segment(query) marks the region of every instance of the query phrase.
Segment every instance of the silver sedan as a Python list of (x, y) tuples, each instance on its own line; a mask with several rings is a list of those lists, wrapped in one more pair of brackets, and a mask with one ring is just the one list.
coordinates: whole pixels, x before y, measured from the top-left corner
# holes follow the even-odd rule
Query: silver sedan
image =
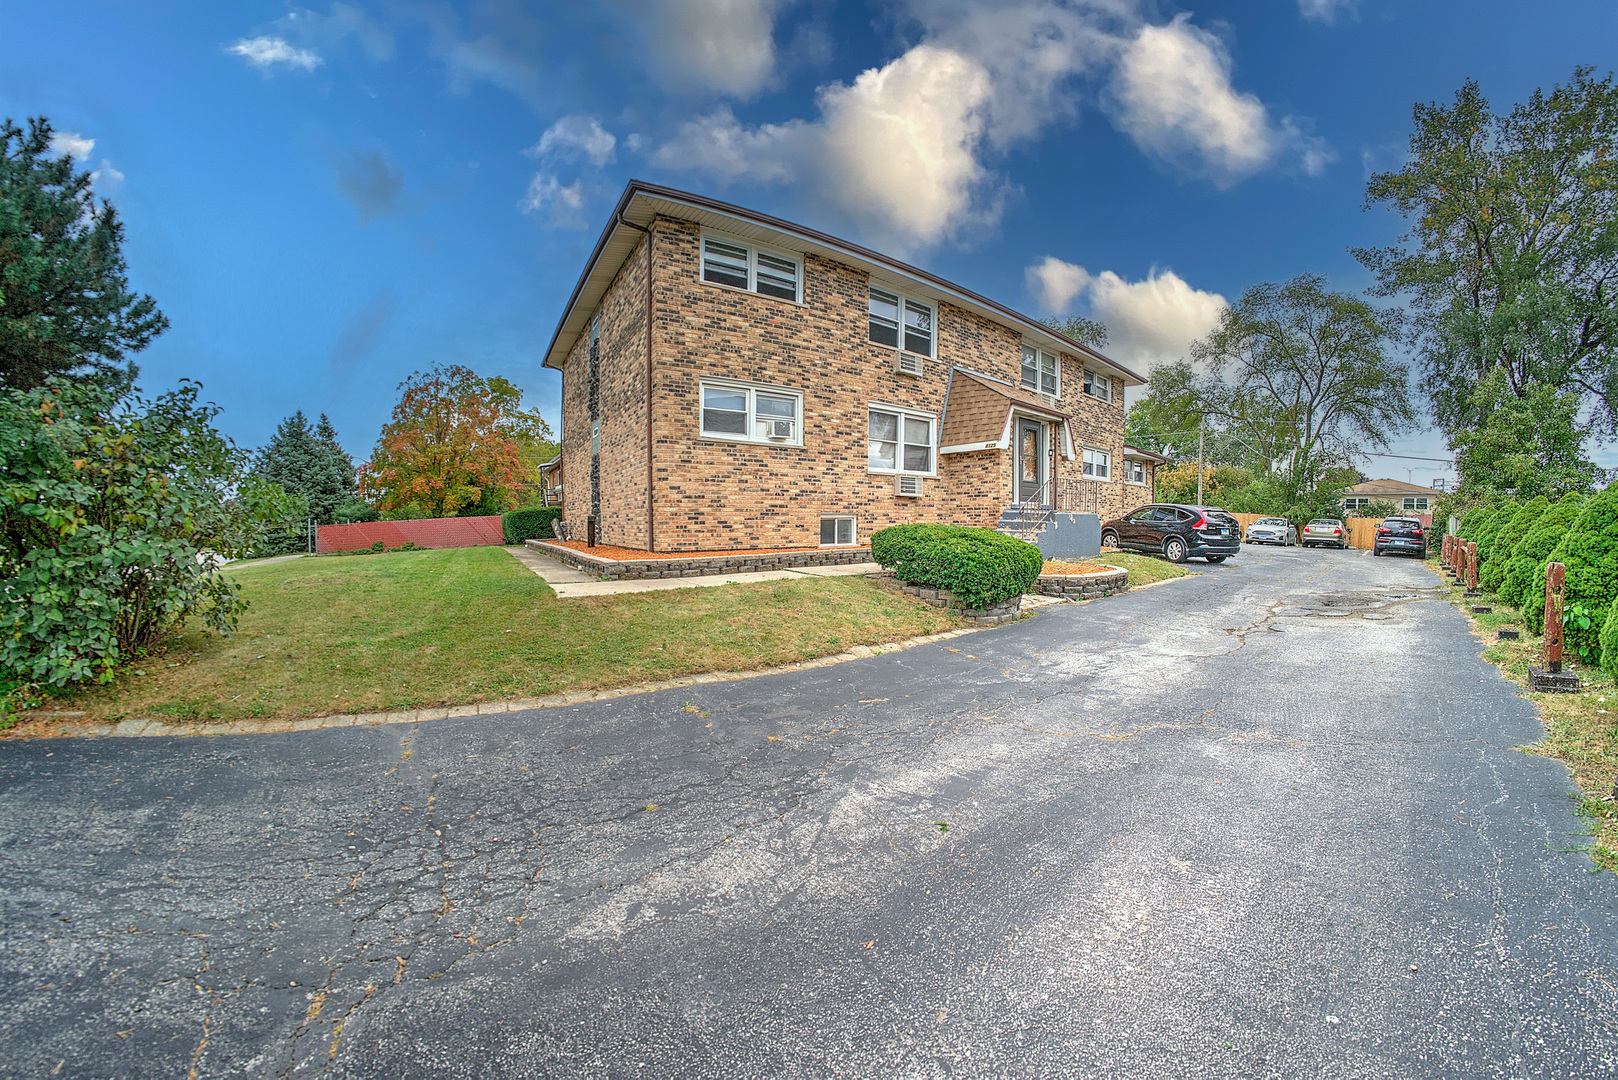
[(1248, 526), (1245, 536), (1245, 542), (1251, 544), (1265, 543), (1286, 546), (1295, 546), (1298, 542), (1297, 529), (1287, 519), (1278, 517), (1268, 517), (1258, 519)]

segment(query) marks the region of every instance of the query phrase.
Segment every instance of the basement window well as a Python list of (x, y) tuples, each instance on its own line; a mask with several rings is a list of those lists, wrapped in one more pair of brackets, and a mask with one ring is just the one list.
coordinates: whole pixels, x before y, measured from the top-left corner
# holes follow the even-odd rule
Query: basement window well
[(851, 516), (823, 516), (820, 520), (820, 547), (856, 546), (856, 519)]

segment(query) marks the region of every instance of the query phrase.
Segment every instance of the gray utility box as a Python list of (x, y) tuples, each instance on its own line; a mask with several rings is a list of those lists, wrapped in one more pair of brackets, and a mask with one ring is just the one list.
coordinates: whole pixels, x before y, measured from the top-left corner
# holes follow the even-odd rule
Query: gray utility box
[(1101, 523), (1098, 515), (1091, 513), (1055, 513), (1046, 527), (1038, 536), (1037, 544), (1046, 559), (1087, 560), (1099, 557)]

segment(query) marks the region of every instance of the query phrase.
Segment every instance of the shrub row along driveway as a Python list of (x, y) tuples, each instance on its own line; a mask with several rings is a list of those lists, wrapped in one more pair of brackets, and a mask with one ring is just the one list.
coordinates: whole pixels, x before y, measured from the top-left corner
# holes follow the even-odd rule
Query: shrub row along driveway
[(0, 743), (1, 944), (10, 1011), (0, 1055), (18, 1075), (123, 1076), (330, 1074), (342, 1076), (627, 1075), (1592, 1075), (1612, 1071), (1618, 1038), (1612, 877), (1590, 873), (1561, 765), (1510, 749), (1539, 737), (1533, 709), (1480, 660), (1461, 614), (1419, 591), (1436, 582), (1413, 562), (1293, 549), (1252, 554), (1191, 579), (1081, 607), (1052, 608), (1013, 626), (835, 667), (537, 713), (251, 738)]

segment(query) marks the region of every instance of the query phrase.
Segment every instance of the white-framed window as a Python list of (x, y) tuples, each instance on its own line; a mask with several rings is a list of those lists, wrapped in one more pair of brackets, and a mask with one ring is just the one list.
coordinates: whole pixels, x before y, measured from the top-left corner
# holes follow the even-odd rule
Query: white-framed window
[(1138, 460), (1126, 459), (1123, 464), (1123, 473), (1125, 481), (1134, 484), (1145, 484), (1145, 470), (1144, 463)]
[(1109, 479), (1111, 474), (1110, 465), (1110, 453), (1104, 451), (1087, 448), (1083, 452), (1083, 475), (1088, 478), (1099, 479)]
[(1343, 505), (1345, 510), (1353, 510), (1368, 507), (1372, 500), (1368, 497), (1348, 497), (1343, 500)]
[(1428, 509), (1429, 503), (1428, 497), (1422, 496), (1420, 497), (1405, 497), (1403, 500), (1403, 510), (1409, 512), (1425, 513)]
[(1059, 396), (1060, 386), (1060, 359), (1055, 355), (1023, 344), (1021, 351), (1021, 385), (1023, 389), (1053, 396)]
[(704, 233), (702, 240), (702, 281), (797, 302), (801, 300), (802, 260), (789, 253), (760, 248), (743, 241), (719, 235)]
[(935, 332), (935, 308), (930, 304), (872, 283), (868, 296), (869, 324), (869, 340), (873, 343), (932, 358), (934, 354)]
[(933, 475), (935, 421), (932, 415), (881, 405), (871, 405), (868, 414), (868, 468), (871, 472)]
[(700, 433), (705, 438), (744, 441), (781, 445), (802, 446), (802, 395), (800, 391), (737, 382), (704, 380), (700, 386), (701, 402)]
[(820, 547), (855, 546), (857, 542), (856, 518), (852, 516), (828, 516), (820, 517)]
[(1112, 401), (1112, 387), (1110, 377), (1102, 373), (1094, 371), (1086, 367), (1084, 371), (1083, 390), (1085, 394), (1107, 402)]

